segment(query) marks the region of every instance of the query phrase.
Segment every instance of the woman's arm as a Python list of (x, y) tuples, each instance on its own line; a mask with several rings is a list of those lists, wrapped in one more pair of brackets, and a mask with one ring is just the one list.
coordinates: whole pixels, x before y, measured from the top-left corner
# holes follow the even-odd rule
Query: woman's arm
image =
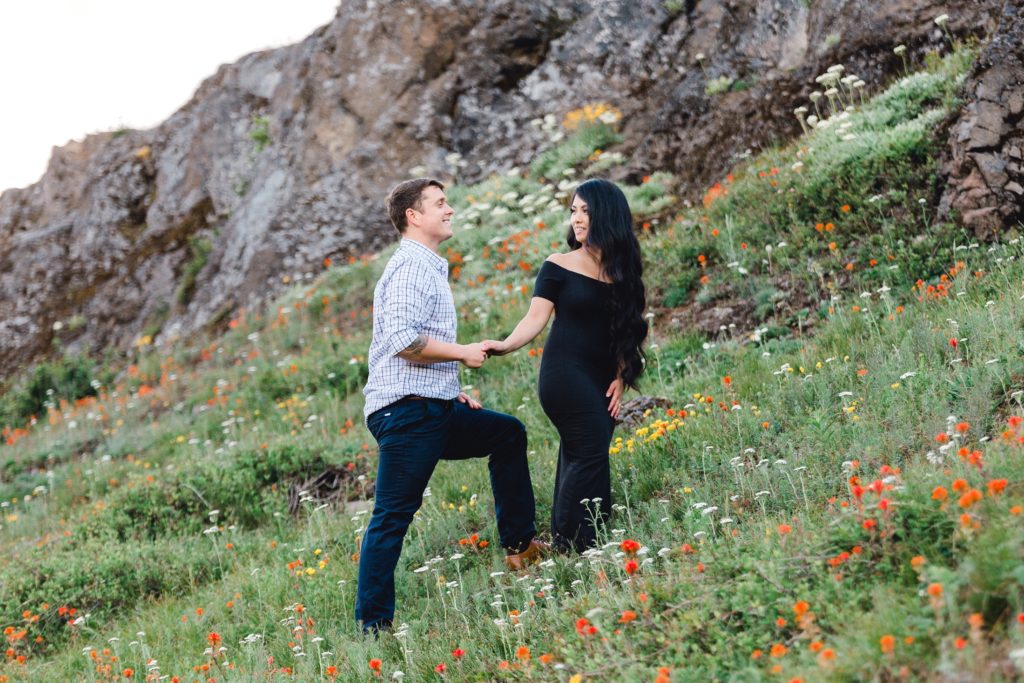
[(509, 336), (503, 341), (487, 340), (483, 342), (484, 349), (491, 355), (504, 355), (520, 348), (534, 339), (546, 326), (554, 309), (554, 304), (550, 300), (540, 297), (533, 297), (528, 311)]

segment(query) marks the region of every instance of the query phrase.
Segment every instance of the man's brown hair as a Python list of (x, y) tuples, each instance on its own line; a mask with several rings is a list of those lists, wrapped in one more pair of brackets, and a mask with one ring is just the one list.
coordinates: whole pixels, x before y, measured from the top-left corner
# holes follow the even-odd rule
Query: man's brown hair
[(422, 193), (427, 187), (434, 186), (444, 191), (445, 187), (440, 181), (430, 178), (418, 178), (401, 182), (392, 189), (385, 201), (385, 206), (391, 221), (400, 234), (404, 234), (407, 227), (406, 211), (411, 208), (422, 211)]

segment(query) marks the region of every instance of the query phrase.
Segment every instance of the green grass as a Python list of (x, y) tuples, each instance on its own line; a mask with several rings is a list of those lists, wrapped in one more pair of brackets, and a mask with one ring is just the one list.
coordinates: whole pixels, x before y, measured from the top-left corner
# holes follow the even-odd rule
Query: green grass
[[(352, 499), (373, 479), (377, 457), (361, 416), (372, 288), (390, 252), (330, 270), (257, 312), (238, 313), (224, 335), (158, 348), (142, 345), (130, 366), (88, 365), (88, 381), (59, 386), (30, 426), (23, 411), (8, 409), (0, 497), (0, 611), (11, 653), (0, 672), (10, 680), (121, 680), (178, 676), (179, 680), (376, 680), (373, 659), (386, 679), (448, 680), (655, 680), (664, 666), (673, 680), (928, 680), (942, 674), (976, 680), (1013, 680), (1012, 653), (1024, 647), (1022, 431), (1024, 251), (1015, 230), (994, 243), (974, 246), (953, 226), (936, 222), (927, 205), (937, 149), (933, 123), (954, 103), (955, 81), (971, 61), (959, 54), (889, 88), (845, 118), (858, 137), (846, 141), (824, 129), (738, 167), (703, 206), (685, 210), (671, 194), (672, 178), (660, 173), (625, 189), (640, 225), (653, 318), (643, 392), (669, 401), (633, 428), (619, 427), (611, 454), (615, 514), (600, 548), (581, 556), (552, 558), (520, 577), (503, 572), (485, 463), (441, 464), (406, 540), (397, 576), (399, 631), (376, 641), (361, 638), (352, 619), (359, 542), (367, 514), (307, 500), (295, 518), (288, 513), (288, 488), (332, 465), (348, 469)], [(566, 193), (616, 132), (604, 124), (583, 129), (541, 157), (531, 171), (449, 189), (457, 221), (455, 238), (441, 247), (451, 266), (462, 341), (505, 335), (525, 311), (538, 264), (564, 245)], [(487, 406), (514, 414), (527, 425), (540, 528), (549, 517), (558, 437), (535, 399), (541, 341), (462, 377)], [(746, 302), (748, 312), (708, 336), (693, 328), (686, 316), (728, 302)], [(4, 406), (38, 393), (29, 374), (6, 391)], [(629, 557), (625, 538), (643, 546)]]

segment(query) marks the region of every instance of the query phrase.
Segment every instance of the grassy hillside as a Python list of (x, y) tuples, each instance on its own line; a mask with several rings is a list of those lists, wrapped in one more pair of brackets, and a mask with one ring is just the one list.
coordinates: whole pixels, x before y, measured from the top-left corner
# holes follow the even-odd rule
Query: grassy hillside
[[(672, 179), (656, 172), (627, 191), (642, 234), (653, 323), (643, 393), (666, 400), (617, 432), (612, 454), (615, 515), (602, 548), (578, 556), (551, 558), (520, 576), (503, 572), (485, 463), (441, 464), (406, 541), (397, 578), (400, 629), (376, 641), (361, 637), (352, 619), (358, 547), (368, 512), (359, 504), (375, 474), (375, 445), (361, 424), (372, 288), (390, 253), (330, 265), (316, 277), (281, 276), (294, 287), (265, 311), (238, 314), (225, 335), (156, 348), (144, 337), (128, 367), (77, 358), (41, 366), (5, 391), (0, 409), (3, 420), (0, 615), (8, 645), (0, 681), (505, 680), (572, 681), (1015, 679), (1024, 668), (1024, 406), (1024, 265), (1017, 231), (986, 245), (933, 216), (935, 157), (945, 137), (937, 133), (973, 55), (965, 49), (865, 100), (853, 84), (841, 85), (835, 110), (793, 144), (742, 162), (691, 208), (667, 194)], [(615, 143), (616, 111), (594, 106), (565, 119), (571, 130), (528, 170), (450, 189), (458, 226), (447, 244), (462, 341), (506, 335), (526, 309), (536, 271), (548, 253), (564, 248), (567, 194), (578, 180), (624, 161), (600, 149)], [(549, 517), (557, 438), (534, 397), (542, 341), (463, 375), (463, 384), (488, 406), (514, 414), (527, 424), (541, 529)], [(327, 470), (338, 485), (329, 490), (310, 480)]]

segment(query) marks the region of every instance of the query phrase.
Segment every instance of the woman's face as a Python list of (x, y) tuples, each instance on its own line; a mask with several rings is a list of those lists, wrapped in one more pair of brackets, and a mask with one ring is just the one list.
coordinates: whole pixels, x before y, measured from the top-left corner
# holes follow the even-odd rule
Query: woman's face
[(590, 220), (588, 210), (587, 203), (578, 196), (574, 196), (570, 209), (570, 224), (573, 231), (576, 241), (582, 245), (586, 243), (589, 230), (589, 224)]

